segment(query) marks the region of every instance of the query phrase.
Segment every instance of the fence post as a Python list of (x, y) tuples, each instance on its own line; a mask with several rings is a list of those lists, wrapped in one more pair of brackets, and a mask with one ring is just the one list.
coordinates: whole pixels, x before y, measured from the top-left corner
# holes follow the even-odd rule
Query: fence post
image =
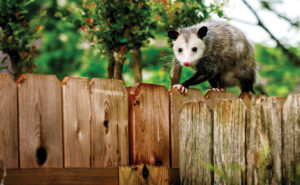
[(185, 104), (180, 115), (179, 126), (180, 157), (180, 174), (181, 184), (192, 185), (196, 185), (200, 184), (204, 185), (208, 185), (212, 184), (213, 176), (211, 171), (213, 164), (212, 154), (213, 142), (213, 126), (212, 113), (204, 101), (197, 102), (190, 102)]
[(9, 169), (14, 168), (18, 168), (18, 131), (17, 114), (18, 116), (17, 109), (17, 89), (16, 84), (12, 78), (7, 74), (0, 74), (0, 161), (0, 170), (4, 167)]
[(296, 95), (289, 95), (283, 107), (283, 131), (282, 135), (283, 139), (283, 151), (282, 155), (283, 167), (283, 184), (291, 185), (292, 184), (300, 184), (300, 94)]
[(214, 171), (214, 184), (231, 184), (233, 185), (245, 183), (245, 130), (246, 112), (246, 108), (243, 102), (239, 98), (234, 100), (220, 100), (213, 109), (214, 124), (213, 127), (213, 143)]
[(48, 168), (59, 168), (63, 167), (62, 128), (62, 115), (61, 92), (61, 86), (55, 75), (47, 75), (25, 74), (20, 77), (17, 82), (18, 86), (19, 114), (19, 132), (20, 168), (35, 168), (39, 167)]
[(138, 84), (136, 87), (130, 88), (129, 101), (130, 116), (129, 120), (130, 128), (130, 140), (131, 146), (130, 151), (131, 151), (130, 155), (131, 163), (134, 164), (138, 164), (142, 163), (147, 164), (169, 166), (169, 155), (170, 151), (169, 142), (169, 99), (168, 92), (165, 86), (160, 85), (144, 84)]
[(172, 168), (179, 168), (179, 127), (180, 123), (179, 121), (180, 113), (185, 103), (188, 102), (195, 101), (204, 100), (204, 97), (200, 90), (196, 89), (188, 89), (188, 90), (187, 94), (181, 94), (177, 89), (173, 89), (169, 92), (170, 100), (170, 132), (171, 138), (170, 136), (171, 142), (170, 141), (171, 155), (171, 164)]
[(91, 109), (92, 113), (91, 124), (91, 167), (116, 167), (120, 165), (128, 165), (129, 163), (128, 121), (128, 98), (126, 88), (121, 80), (116, 80), (95, 78), (90, 81), (91, 91)]
[(90, 92), (88, 78), (72, 77), (65, 77), (62, 83), (62, 91), (63, 113), (63, 122), (64, 144), (64, 167), (90, 167), (90, 121), (91, 117), (90, 98)]

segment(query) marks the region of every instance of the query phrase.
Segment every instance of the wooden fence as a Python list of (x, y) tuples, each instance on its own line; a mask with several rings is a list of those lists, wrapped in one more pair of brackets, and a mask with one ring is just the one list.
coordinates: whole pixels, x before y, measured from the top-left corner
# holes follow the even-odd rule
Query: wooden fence
[(90, 81), (86, 78), (74, 77), (67, 77), (60, 83), (54, 75), (23, 74), (15, 83), (8, 75), (0, 74), (0, 168), (8, 169), (5, 184), (127, 184), (179, 184), (179, 175), (182, 184), (300, 184), (300, 95), (291, 95), (287, 98), (275, 97), (241, 95), (238, 99), (232, 92), (212, 92), (204, 96), (199, 90), (191, 89), (184, 96), (176, 90), (167, 91), (164, 86), (148, 84), (139, 84), (134, 87), (125, 87), (122, 81), (96, 78)]

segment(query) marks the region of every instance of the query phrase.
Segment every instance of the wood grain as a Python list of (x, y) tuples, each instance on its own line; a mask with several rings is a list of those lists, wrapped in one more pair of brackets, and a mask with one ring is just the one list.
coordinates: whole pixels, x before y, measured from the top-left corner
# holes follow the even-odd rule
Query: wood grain
[(204, 100), (204, 97), (200, 90), (196, 89), (188, 89), (188, 90), (187, 94), (182, 94), (175, 88), (176, 89), (172, 89), (169, 93), (170, 101), (170, 123), (171, 131), (170, 129), (171, 140), (170, 144), (171, 150), (171, 166), (174, 168), (179, 168), (179, 124), (180, 126), (179, 117), (180, 113), (185, 103), (193, 101)]
[(213, 165), (212, 151), (213, 145), (213, 120), (212, 113), (204, 101), (197, 102), (190, 102), (185, 104), (183, 109), (180, 115), (179, 139), (180, 143), (180, 172), (181, 184), (192, 185), (211, 185), (213, 181), (213, 175), (210, 169)]
[(116, 167), (120, 165), (128, 165), (129, 163), (128, 121), (128, 97), (126, 89), (122, 81), (118, 80), (102, 79), (92, 79), (90, 84), (91, 88), (91, 109), (92, 113), (91, 126), (91, 167)]
[(139, 164), (143, 163), (145, 164), (160, 165), (169, 166), (169, 154), (170, 150), (169, 143), (169, 98), (168, 93), (165, 86), (148, 84), (139, 84), (135, 87), (131, 88), (129, 96), (130, 118), (130, 144), (131, 142), (130, 154), (131, 164)]
[(220, 100), (217, 105), (213, 110), (214, 122), (213, 130), (214, 140), (213, 144), (214, 168), (214, 184), (231, 184), (233, 185), (245, 183), (245, 142), (245, 130), (246, 108), (243, 102), (239, 98), (234, 100)]
[(283, 107), (283, 127), (282, 125), (283, 147), (282, 160), (283, 168), (283, 184), (291, 185), (292, 184), (300, 184), (300, 95), (289, 95)]
[[(72, 185), (118, 185), (118, 178), (119, 172), (118, 168), (93, 168), (95, 169), (87, 168), (67, 168), (69, 169), (61, 168), (50, 168), (46, 169), (23, 169), (7, 170), (7, 176), (5, 179), (4, 184), (9, 185), (21, 185), (19, 184), (26, 185), (67, 185), (65, 184)], [(0, 175), (2, 172), (0, 169)]]
[(18, 81), (18, 96), (19, 104), (18, 108), (19, 116), (19, 133), (20, 167), (23, 168), (36, 168), (40, 167), (47, 168), (58, 168), (63, 167), (62, 128), (62, 114), (61, 91), (61, 86), (55, 75), (43, 75), (25, 74), (20, 77)]
[(282, 107), (284, 102), (284, 98), (268, 97), (263, 96), (254, 100), (251, 109), (251, 116), (249, 122), (246, 122), (249, 124), (246, 135), (247, 135), (247, 184), (281, 184), (281, 166), (282, 144), (281, 121), (282, 123)]
[(232, 92), (226, 92), (226, 91), (224, 92), (210, 91), (205, 94), (206, 103), (210, 109), (214, 109), (214, 108), (218, 103), (221, 100), (226, 99), (230, 100), (237, 99), (236, 95)]
[(17, 114), (18, 116), (17, 109), (17, 89), (16, 84), (8, 74), (0, 74), (0, 170), (4, 167), (9, 169), (14, 168), (18, 168), (18, 129)]
[(136, 166), (123, 166), (119, 167), (119, 185), (146, 185), (144, 184), (151, 185), (169, 185), (169, 174), (168, 169), (167, 167), (163, 167), (148, 165), (138, 165)]
[(64, 144), (64, 167), (82, 167), (90, 167), (90, 121), (91, 117), (90, 98), (90, 92), (88, 78), (72, 77), (65, 77), (62, 83), (62, 90), (63, 112), (63, 122)]

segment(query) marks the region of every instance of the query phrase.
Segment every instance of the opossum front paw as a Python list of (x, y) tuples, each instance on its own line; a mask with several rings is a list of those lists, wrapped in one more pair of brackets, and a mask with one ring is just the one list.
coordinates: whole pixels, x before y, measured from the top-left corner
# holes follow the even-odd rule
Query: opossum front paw
[(173, 85), (173, 88), (177, 88), (179, 91), (180, 92), (184, 94), (186, 94), (188, 89), (184, 86), (180, 84), (175, 84), (177, 85)]

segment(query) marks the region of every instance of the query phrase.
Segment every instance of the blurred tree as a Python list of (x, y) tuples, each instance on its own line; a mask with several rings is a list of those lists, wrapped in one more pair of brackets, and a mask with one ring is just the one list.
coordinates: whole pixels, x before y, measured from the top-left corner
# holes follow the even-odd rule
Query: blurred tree
[(31, 72), (33, 68), (36, 68), (36, 65), (34, 65), (33, 60), (37, 53), (35, 47), (31, 45), (31, 44), (35, 37), (35, 34), (40, 31), (39, 27), (34, 27), (30, 26), (30, 22), (37, 13), (39, 13), (39, 9), (35, 3), (31, 0), (1, 0), (0, 3), (0, 50), (9, 55), (11, 60), (12, 67), (13, 67), (15, 79), (22, 73), (27, 72)]
[(123, 67), (124, 62), (129, 51), (133, 49), (135, 82), (141, 82), (142, 78), (141, 73), (141, 63), (140, 48), (145, 45), (148, 39), (153, 36), (153, 31), (156, 27), (155, 23), (151, 19), (152, 12), (148, 0), (128, 0), (116, 1), (104, 0), (102, 1), (87, 1), (86, 3), (85, 11), (87, 12), (86, 17), (87, 21), (91, 24), (86, 25), (89, 29), (93, 28), (97, 31), (93, 31), (89, 38), (101, 46), (108, 57), (109, 64), (108, 65), (108, 78), (122, 79)]
[(41, 6), (41, 14), (31, 21), (34, 27), (42, 27), (41, 31), (38, 35), (42, 42), (39, 48), (39, 54), (35, 61), (37, 65), (40, 69), (37, 71), (44, 73), (57, 74), (58, 78), (61, 79), (66, 76), (69, 75), (76, 70), (82, 65), (83, 50), (88, 49), (89, 45), (83, 40), (83, 36), (80, 32), (80, 28), (84, 20), (81, 14), (81, 0), (73, 1), (69, 0), (59, 1), (51, 0), (53, 1), (41, 0), (39, 1), (34, 1)]
[[(297, 66), (300, 66), (300, 58), (292, 51), (279, 40), (264, 24), (259, 16), (253, 8), (246, 0), (242, 0), (242, 2), (246, 5), (256, 18), (257, 20), (257, 25), (259, 26), (267, 32), (271, 38), (271, 39), (275, 41), (277, 45), (289, 59), (291, 63), (292, 63)], [(277, 12), (272, 6), (274, 2), (273, 0), (260, 0), (262, 7), (274, 13), (279, 17), (282, 18), (292, 25), (292, 26), (299, 27), (299, 21), (293, 21), (285, 16), (282, 15)]]

